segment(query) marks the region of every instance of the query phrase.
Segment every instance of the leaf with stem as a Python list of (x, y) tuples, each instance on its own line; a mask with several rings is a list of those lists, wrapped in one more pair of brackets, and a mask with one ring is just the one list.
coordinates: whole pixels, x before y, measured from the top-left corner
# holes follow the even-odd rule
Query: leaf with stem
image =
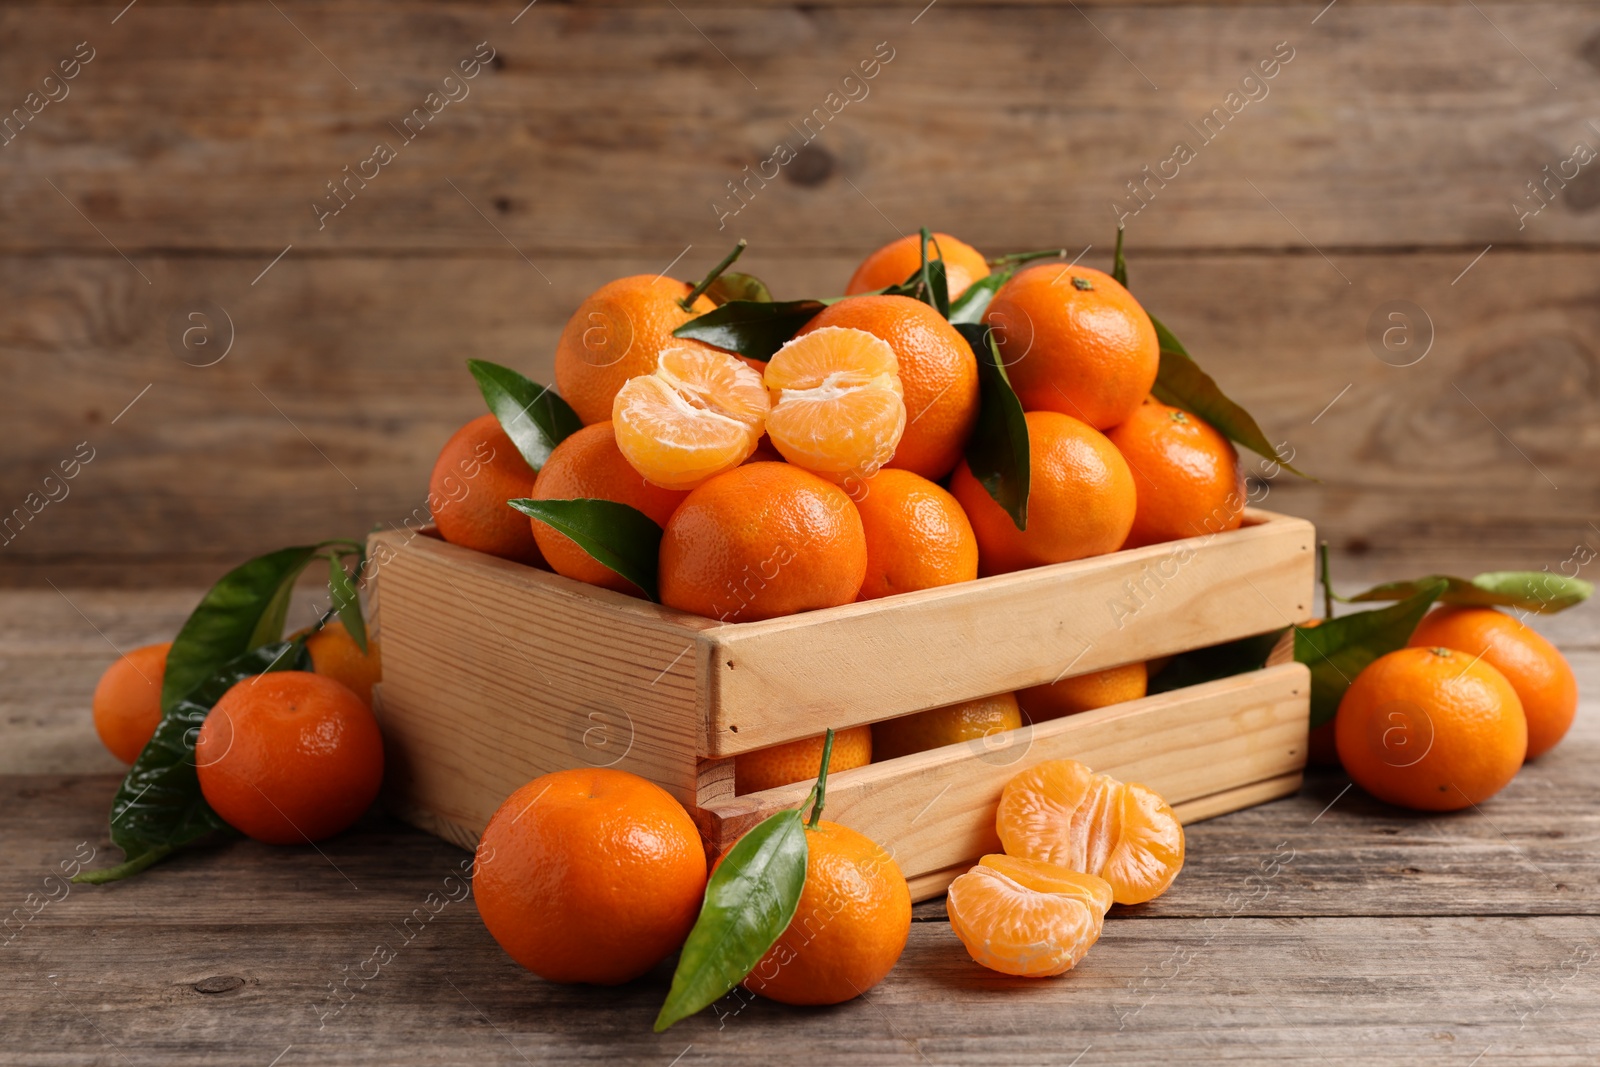
[(679, 305), (684, 311), (693, 313), (695, 302), (713, 286), (723, 274), (740, 256), (747, 246), (747, 240), (740, 238), (732, 250), (697, 283), (686, 296), (679, 300)]
[(1308, 667), (1312, 677), (1310, 725), (1314, 728), (1333, 718), (1346, 689), (1362, 669), (1381, 656), (1405, 646), (1427, 610), (1446, 588), (1446, 583), (1440, 580), (1426, 584), (1410, 597), (1389, 607), (1325, 619), (1317, 627), (1294, 627), (1294, 658)]
[(555, 447), (568, 436), (582, 428), (582, 421), (571, 407), (549, 387), (540, 385), (510, 368), (484, 360), (470, 359), (466, 364), (478, 385), (489, 410), (496, 418), (523, 458), (534, 471), (540, 470)]
[(980, 405), (975, 427), (965, 449), (965, 457), (970, 471), (996, 502), (1008, 513), (1019, 530), (1026, 529), (1031, 474), (1028, 429), (1021, 403), (1009, 382), (990, 327), (985, 324), (954, 324), (976, 354), (979, 369)]

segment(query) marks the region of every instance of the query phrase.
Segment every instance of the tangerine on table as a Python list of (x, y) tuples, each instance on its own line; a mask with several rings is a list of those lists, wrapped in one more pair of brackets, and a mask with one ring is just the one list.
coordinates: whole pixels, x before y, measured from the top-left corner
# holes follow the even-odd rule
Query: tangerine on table
[(841, 1003), (868, 991), (886, 976), (901, 956), (908, 938), (911, 920), (911, 900), (908, 884), (892, 856), (877, 843), (857, 831), (823, 819), (815, 827), (805, 829), (808, 849), (805, 882), (796, 910), (788, 927), (742, 982), (746, 989), (782, 1003), (808, 1005)]
[(363, 654), (341, 620), (335, 619), (306, 637), (305, 646), (312, 660), (314, 672), (341, 682), (353, 691), (370, 709), (372, 687), (382, 679), (381, 653), (378, 641), (369, 634), (367, 652)]
[(895, 351), (884, 341), (863, 330), (826, 326), (789, 341), (770, 358), (762, 378), (774, 401), (766, 419), (766, 431), (773, 446), (793, 465), (838, 479), (870, 477), (892, 459), (906, 425), (906, 410)]
[(1424, 811), (1453, 811), (1484, 802), (1512, 780), (1525, 759), (1528, 735), (1527, 722), (1514, 687), (1494, 666), (1463, 651), (1438, 648), (1407, 647), (1378, 658), (1360, 672), (1343, 695), (1335, 719), (1335, 738), (1341, 764), (1354, 781), (1374, 797), (1393, 804)]
[(619, 448), (632, 466), (651, 483), (668, 489), (688, 491), (717, 474), (739, 465), (754, 453), (761, 439), (770, 402), (760, 374), (737, 357), (720, 351), (674, 347), (661, 350), (655, 372), (630, 379), (616, 395), (611, 418)]
[(1154, 383), (1159, 369), (1159, 344), (1150, 318), (1126, 288), (1103, 272), (1082, 266), (1042, 264), (1021, 270), (998, 290), (986, 313), (1009, 378), (1025, 410), (1051, 410), (1074, 416), (1103, 431), (1119, 424), (1135, 412)]
[(1014, 776), (1003, 789), (995, 826), (1007, 854), (1032, 859), (1099, 876), (1111, 885), (1116, 903), (1140, 904), (1163, 893), (1182, 868), (1185, 851), (1184, 830), (1172, 810), (1156, 793), (1137, 783), (1123, 783), (1072, 760), (1051, 760), (1036, 765)]
[(1052, 411), (1028, 411), (1025, 416), (1029, 439), (1030, 479), (1026, 530), (1019, 530), (1009, 514), (990, 496), (963, 459), (952, 476), (951, 491), (970, 519), (979, 545), (980, 573), (989, 575), (1112, 552), (1120, 548), (1131, 528), (1136, 509), (1135, 483), (1127, 463), (1105, 435), (1078, 419)]
[(350, 826), (376, 799), (384, 772), (383, 743), (374, 714), (346, 684), (311, 672), (279, 671), (243, 679), (223, 694), (204, 721), (196, 738), (196, 769), (203, 797), (223, 820), (249, 837), (275, 845), (321, 840)]
[(1023, 720), (1016, 695), (1008, 692), (927, 710), (872, 724), (872, 756), (878, 761), (958, 743), (978, 741), (988, 736), (1021, 728)]
[(160, 698), (167, 655), (173, 643), (168, 641), (136, 648), (121, 656), (107, 668), (98, 681), (92, 699), (92, 712), (95, 729), (104, 746), (120, 761), (132, 765), (150, 740), (162, 717)]
[(659, 594), (665, 606), (730, 622), (752, 621), (853, 602), (866, 573), (866, 542), (859, 513), (847, 494), (837, 486), (790, 463), (749, 463), (717, 476), (689, 493), (665, 524), (659, 556)]
[(681, 946), (698, 917), (707, 877), (705, 851), (695, 824), (680, 803), (657, 785), (626, 772), (602, 768), (583, 768), (542, 775), (511, 794), (490, 819), (477, 848), (472, 893), (487, 930), (515, 961), (546, 980), (614, 985), (640, 977)]
[[(540, 500), (603, 499), (625, 504), (642, 512), (658, 524), (663, 524), (688, 494), (651, 484), (631, 465), (618, 446), (618, 440), (610, 421), (588, 425), (569, 436), (553, 449), (528, 497)], [(638, 587), (589, 555), (570, 538), (537, 518), (523, 517), (550, 567), (562, 576), (638, 596)]]
[[(922, 247), (920, 233), (897, 239), (871, 253), (857, 268), (846, 287), (847, 295), (867, 293), (901, 284), (921, 269), (922, 261)], [(942, 260), (945, 265), (948, 294), (952, 301), (962, 294), (972, 283), (989, 275), (990, 269), (983, 255), (971, 246), (945, 233), (931, 233), (927, 249), (929, 261)]]
[[(744, 794), (815, 779), (819, 775), (825, 735), (819, 735), (740, 754), (735, 756), (735, 792)], [(830, 774), (867, 765), (873, 757), (873, 735), (871, 726), (862, 726), (836, 731), (830, 761)]]
[(1113, 902), (1112, 888), (1102, 879), (1047, 863), (1005, 855), (984, 855), (979, 864), (954, 880), (948, 890), (946, 905), (952, 928), (976, 963), (997, 972), (1024, 977), (1057, 976), (1075, 967), (1101, 934), (1105, 913)]
[(956, 465), (976, 422), (979, 406), (978, 367), (976, 357), (967, 341), (938, 311), (926, 303), (903, 296), (875, 295), (849, 298), (826, 307), (804, 326), (797, 337), (831, 326), (864, 330), (886, 342), (895, 353), (907, 417), (906, 427), (887, 467), (909, 470), (931, 480), (944, 477)]
[(1034, 722), (1045, 721), (1141, 698), (1146, 695), (1148, 684), (1146, 663), (1135, 662), (1020, 690), (1016, 694), (1022, 709)]
[(866, 538), (867, 573), (856, 599), (864, 600), (976, 579), (978, 570), (978, 544), (970, 522), (956, 499), (938, 485), (908, 470), (886, 469), (858, 486), (854, 497)]
[(1491, 607), (1439, 606), (1423, 619), (1408, 643), (1413, 646), (1442, 646), (1481, 658), (1505, 676), (1520, 699), (1528, 727), (1527, 759), (1532, 759), (1550, 750), (1562, 739), (1574, 720), (1578, 701), (1577, 681), (1569, 664), (1555, 645), (1520, 621)]
[(715, 303), (702, 294), (687, 311), (679, 303), (693, 290), (689, 284), (662, 276), (638, 275), (610, 281), (584, 299), (567, 322), (557, 343), (554, 368), (557, 391), (586, 425), (610, 420), (616, 395), (629, 379), (654, 372), (660, 351), (670, 346), (705, 351), (721, 351), (698, 341), (673, 337), (672, 330), (715, 308)]
[(429, 480), (429, 505), (435, 525), (444, 541), (515, 561), (537, 564), (541, 557), (527, 518), (506, 506), (505, 501), (531, 495), (537, 477), (493, 415), (487, 413), (467, 423), (450, 438), (438, 456)]
[(1127, 419), (1106, 433), (1127, 461), (1134, 474), (1137, 497), (1135, 517), (1125, 547), (1134, 547), (1238, 529), (1241, 525), (1246, 496), (1237, 453), (1230, 441), (1201, 418), (1148, 397)]

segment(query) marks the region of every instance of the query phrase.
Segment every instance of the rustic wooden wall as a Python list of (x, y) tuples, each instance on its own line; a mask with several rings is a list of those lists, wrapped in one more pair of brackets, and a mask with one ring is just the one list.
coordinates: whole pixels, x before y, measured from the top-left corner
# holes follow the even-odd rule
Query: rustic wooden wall
[[(1341, 548), (1407, 556), (1474, 555), (1506, 565), (1557, 567), (1584, 538), (1600, 544), (1600, 162), (1570, 163), (1538, 215), (1527, 186), (1600, 142), (1600, 16), (1587, 4), (1018, 4), (552, 3), (180, 3), (10, 3), (0, 10), (0, 108), (38, 106), (42, 78), (76, 53), (94, 57), (0, 149), (0, 515), (63, 490), (0, 549), (0, 582), (151, 581), (202, 576), (257, 550), (402, 520), (420, 504), (432, 455), (453, 427), (482, 409), (461, 362), (483, 356), (547, 379), (553, 340), (576, 300), (611, 276), (665, 270), (696, 277), (740, 235), (752, 242), (745, 264), (791, 295), (837, 290), (863, 252), (922, 223), (951, 230), (991, 252), (1064, 244), (1104, 267), (1127, 184), (1189, 142), (1195, 156), (1127, 223), (1133, 287), (1321, 483), (1275, 480), (1269, 504), (1312, 517)], [(847, 89), (856, 95), (797, 158), (720, 229), (714, 204), (808, 114)], [(393, 129), (483, 43), (495, 58), (408, 144)], [(1401, 299), (1415, 305), (1414, 341), (1433, 335), (1424, 359), (1374, 353), (1372, 323)], [(1294, 52), (1209, 144), (1186, 125), (1223, 106), (1254, 64)], [(382, 141), (397, 153), (321, 230), (313, 205)], [(209, 348), (174, 341), (202, 307), (214, 309)], [(869, 83), (841, 83), (863, 60), (893, 52)], [(70, 483), (45, 476), (93, 450)]]

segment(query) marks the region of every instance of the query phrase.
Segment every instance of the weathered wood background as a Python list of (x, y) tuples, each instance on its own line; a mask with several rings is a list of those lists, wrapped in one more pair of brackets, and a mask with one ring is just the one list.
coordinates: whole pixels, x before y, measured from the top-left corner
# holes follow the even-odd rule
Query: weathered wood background
[[(248, 554), (308, 538), (354, 534), (413, 514), (439, 443), (482, 406), (461, 363), (487, 357), (548, 379), (554, 338), (577, 300), (610, 277), (648, 271), (696, 277), (740, 235), (752, 242), (745, 264), (788, 295), (838, 290), (865, 251), (922, 223), (953, 231), (990, 252), (1063, 245), (1104, 267), (1128, 184), (1188, 142), (1195, 154), (1127, 223), (1133, 288), (1321, 484), (1276, 479), (1271, 506), (1312, 517), (1342, 549), (1416, 559), (1443, 552), (1497, 566), (1559, 567), (1587, 537), (1592, 544), (1600, 470), (1600, 162), (1573, 164), (1574, 146), (1600, 147), (1600, 18), (1589, 4), (1263, 4), (683, 3), (178, 3), (14, 3), (0, 9), (0, 114), (9, 114), (85, 41), (94, 57), (0, 148), (0, 517), (68, 490), (0, 541), (0, 582), (196, 582)], [(855, 95), (802, 153), (719, 229), (729, 189), (834, 93)], [(408, 144), (393, 129), (483, 43), (495, 59)], [(1253, 65), (1287, 48), (1294, 54), (1209, 144), (1186, 125), (1223, 106)], [(397, 153), (321, 230), (312, 206), (382, 141)], [(44, 482), (84, 441), (94, 457), (70, 483)], [(871, 82), (842, 82), (864, 60), (893, 51)], [(1385, 319), (1390, 301), (1411, 301), (1409, 326)]]

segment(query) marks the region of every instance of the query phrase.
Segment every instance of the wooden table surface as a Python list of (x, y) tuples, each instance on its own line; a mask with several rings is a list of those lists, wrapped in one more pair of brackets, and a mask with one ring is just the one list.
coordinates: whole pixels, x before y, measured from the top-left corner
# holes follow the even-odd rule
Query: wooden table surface
[(1150, 1064), (1155, 1062), (1590, 1065), (1600, 1060), (1600, 775), (1600, 632), (1591, 606), (1538, 623), (1572, 658), (1586, 698), (1571, 736), (1480, 809), (1430, 817), (1383, 807), (1331, 771), (1313, 775), (1299, 796), (1190, 827), (1186, 869), (1168, 894), (1145, 907), (1113, 909), (1100, 941), (1076, 970), (1059, 980), (1025, 981), (983, 971), (968, 959), (936, 900), (919, 906), (904, 957), (885, 981), (860, 1000), (821, 1011), (733, 998), (659, 1036), (649, 1029), (670, 977), (669, 966), (620, 989), (553, 986), (520, 969), (492, 942), (454, 876), (468, 854), (374, 812), (352, 831), (314, 847), (277, 848), (241, 841), (181, 856), (121, 885), (63, 887), (48, 875), (93, 848), (95, 865), (111, 861), (105, 814), (118, 777), (88, 726), (88, 694), (111, 649), (168, 636), (194, 602), (195, 591), (113, 592), (65, 589), (0, 595), (0, 812), (0, 902), (13, 918), (0, 956), (0, 1063), (34, 1064), (616, 1063)]

